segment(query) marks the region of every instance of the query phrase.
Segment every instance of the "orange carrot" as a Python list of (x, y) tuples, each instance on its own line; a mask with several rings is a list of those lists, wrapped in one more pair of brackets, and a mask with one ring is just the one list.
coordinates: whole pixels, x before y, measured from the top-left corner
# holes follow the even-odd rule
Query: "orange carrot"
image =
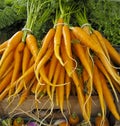
[[(64, 102), (64, 85), (57, 87), (58, 89), (58, 94), (59, 106), (62, 113), (63, 115)], [(65, 71), (64, 67), (61, 67), (60, 73), (61, 73), (58, 80), (58, 83), (65, 83)]]
[(38, 64), (36, 69), (35, 67), (35, 74), (38, 81), (39, 81), (39, 72), (42, 66), (47, 62), (48, 62), (48, 61), (52, 55), (53, 53), (53, 42), (52, 44), (49, 49), (48, 49), (46, 53), (42, 58)]
[[(51, 58), (49, 71), (48, 76), (49, 81), (51, 81), (54, 75), (55, 77), (55, 74), (54, 74), (56, 70), (57, 59), (54, 54), (53, 54), (52, 58)], [(47, 85), (47, 92), (50, 99), (52, 100), (51, 92), (50, 91), (50, 87), (51, 89), (50, 85)]]
[[(24, 43), (23, 42), (19, 43), (19, 44), (16, 49), (15, 51), (14, 58), (15, 61), (14, 66), (13, 72), (11, 80), (11, 84), (9, 85), (11, 85), (15, 82), (18, 77), (19, 74), (21, 70), (22, 58), (22, 56), (24, 48)], [(13, 92), (14, 88), (11, 88), (9, 91), (9, 97)]]
[(8, 41), (8, 40), (0, 44), (0, 50), (7, 47)]
[(103, 91), (104, 98), (109, 109), (113, 115), (117, 120), (120, 120), (120, 114), (119, 114), (115, 104), (114, 101), (113, 95), (112, 94), (110, 90), (107, 85), (108, 85), (106, 80), (103, 74), (101, 73), (100, 72), (100, 77)]
[[(83, 89), (81, 81), (80, 81), (78, 76), (76, 72), (77, 71), (74, 71), (71, 76), (72, 79), (75, 85), (77, 92), (78, 99), (81, 111), (84, 118), (84, 119), (88, 121), (88, 117), (84, 106), (85, 100), (84, 94), (83, 93)], [(62, 57), (64, 62), (66, 62), (65, 66), (64, 66), (67, 73), (69, 73), (70, 69), (71, 71), (73, 67), (73, 61), (71, 60), (70, 59), (67, 55), (67, 53), (66, 53), (64, 44), (62, 42), (63, 45), (61, 47)]]
[[(55, 71), (53, 79), (52, 83), (53, 81), (53, 85), (57, 84), (57, 81), (59, 77), (60, 73), (61, 65), (59, 61), (57, 60), (56, 68)], [(54, 98), (54, 92), (56, 87), (53, 86), (51, 87), (52, 99)]]
[[(31, 80), (34, 76), (34, 72), (31, 72), (29, 73), (22, 79), (21, 80), (16, 86), (16, 89), (13, 95), (15, 96), (21, 91), (22, 91), (23, 88), (26, 88), (26, 86)], [(24, 74), (23, 73), (23, 75), (24, 75)]]
[(99, 71), (96, 65), (94, 63), (94, 67), (93, 78), (93, 82), (94, 86), (97, 91), (99, 97), (101, 108), (103, 120), (105, 119), (105, 111), (106, 113), (105, 107), (105, 103), (103, 95), (102, 86), (101, 81), (99, 80), (101, 80)]
[(35, 62), (36, 62), (37, 65), (38, 63), (42, 57), (45, 53), (47, 49), (48, 48), (50, 43), (53, 39), (55, 33), (55, 29), (53, 28), (51, 28), (47, 33), (44, 38), (42, 42), (42, 46), (39, 51), (38, 54), (37, 58)]
[(70, 30), (68, 26), (69, 25), (64, 25), (62, 29), (63, 37), (65, 45), (65, 48), (68, 56), (71, 57), (71, 39)]
[[(92, 88), (91, 90), (91, 84), (89, 76), (86, 70), (87, 69), (83, 69), (82, 75), (83, 79), (83, 83), (85, 98), (85, 104), (87, 105), (85, 105), (88, 117), (90, 119), (91, 112), (92, 106), (91, 107), (92, 103), (91, 105), (92, 101), (91, 94), (92, 90), (91, 92)], [(92, 86), (93, 86), (93, 85), (92, 84)]]
[(11, 51), (8, 55), (6, 59), (4, 60), (4, 64), (1, 65), (0, 72), (0, 79), (3, 75), (7, 70), (10, 66), (14, 58), (14, 51)]
[(3, 62), (7, 56), (11, 51), (17, 47), (17, 46), (21, 41), (23, 33), (22, 31), (19, 31), (15, 33), (8, 41), (7, 47), (6, 48), (0, 60), (0, 67), (3, 63)]
[(104, 42), (104, 40), (102, 34), (97, 30), (93, 30), (93, 34), (95, 34), (97, 36), (98, 40), (98, 41), (101, 45), (101, 46), (103, 49), (108, 59), (110, 60), (110, 59), (109, 55), (108, 50)]
[(29, 50), (27, 45), (26, 44), (23, 52), (22, 66), (22, 73), (24, 74), (27, 69), (28, 69), (28, 65), (30, 61), (31, 55), (30, 50)]
[(66, 85), (65, 86), (65, 90), (66, 102), (69, 114), (70, 114), (70, 106), (69, 99), (71, 91), (72, 86), (71, 85), (71, 78), (67, 75), (69, 74), (65, 73), (65, 81)]
[(38, 50), (38, 48), (37, 41), (34, 35), (30, 34), (27, 34), (26, 41), (26, 43), (30, 51), (34, 58), (34, 60), (36, 60), (39, 48)]
[(12, 62), (8, 69), (7, 69), (1, 78), (2, 79), (12, 70), (14, 66), (14, 62)]
[(120, 65), (120, 57), (119, 53), (111, 44), (106, 38), (103, 38), (104, 41), (110, 56), (113, 62), (117, 64), (118, 65)]
[(78, 27), (73, 27), (72, 30), (72, 32), (77, 39), (81, 41), (79, 42), (85, 46), (89, 47), (90, 48), (94, 51), (98, 53), (103, 55), (104, 56), (105, 56), (103, 51), (101, 47), (100, 48), (99, 44), (94, 41), (90, 36), (90, 35), (85, 32), (82, 28)]
[[(96, 65), (99, 69), (105, 76), (110, 84), (111, 87), (118, 102), (118, 99), (117, 94), (113, 85), (111, 79), (112, 78), (108, 73), (100, 60), (95, 56), (94, 59), (94, 61)], [(113, 80), (114, 80), (114, 79), (113, 78)], [(116, 81), (115, 80), (115, 82), (116, 82)]]
[(63, 21), (63, 18), (59, 18), (57, 23), (56, 26), (56, 31), (54, 37), (54, 52), (56, 57), (63, 66), (64, 66), (64, 64), (60, 55), (60, 50), (62, 35), (62, 31), (63, 23), (62, 25)]
[(0, 44), (0, 54), (4, 54), (3, 53), (5, 50), (7, 46), (8, 42), (8, 40)]
[(0, 85), (0, 93), (6, 88), (8, 84), (10, 84), (11, 79), (13, 72), (13, 70), (12, 70), (1, 80)]

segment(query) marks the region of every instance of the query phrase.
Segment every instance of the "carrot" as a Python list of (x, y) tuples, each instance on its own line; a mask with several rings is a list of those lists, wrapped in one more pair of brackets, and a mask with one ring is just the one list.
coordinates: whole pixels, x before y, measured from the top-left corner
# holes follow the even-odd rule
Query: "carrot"
[(7, 47), (8, 41), (8, 40), (0, 44), (0, 50)]
[[(57, 59), (54, 54), (53, 54), (52, 58), (51, 58), (49, 71), (48, 76), (49, 81), (51, 81), (54, 75), (55, 76), (55, 74), (54, 74), (56, 69)], [(50, 87), (51, 89), (50, 85), (47, 85), (47, 92), (50, 99), (52, 100), (51, 92), (50, 91)]]
[(9, 53), (17, 47), (17, 46), (21, 41), (23, 33), (22, 31), (19, 31), (15, 33), (8, 41), (8, 42), (7, 46), (0, 60), (0, 67), (3, 63), (3, 62)]
[(103, 120), (105, 119), (105, 111), (106, 113), (105, 107), (105, 103), (103, 94), (102, 85), (100, 80), (101, 80), (99, 71), (96, 65), (94, 63), (94, 67), (93, 78), (93, 82), (94, 86), (97, 91), (99, 97), (101, 108)]
[(114, 116), (117, 120), (120, 120), (120, 116), (116, 107), (116, 105), (115, 105), (113, 96), (110, 90), (107, 85), (108, 85), (106, 80), (103, 74), (101, 73), (100, 72), (100, 76), (102, 87), (104, 98), (109, 109)]
[(97, 30), (93, 30), (93, 34), (95, 34), (97, 36), (98, 40), (98, 41), (101, 45), (101, 46), (103, 49), (108, 59), (110, 60), (110, 59), (109, 55), (108, 50), (104, 42), (104, 40), (102, 34)]
[(9, 83), (10, 83), (13, 72), (13, 70), (12, 70), (1, 80), (0, 85), (0, 93), (6, 88)]
[[(90, 120), (91, 111), (92, 107), (91, 104), (92, 106), (91, 101), (92, 103), (91, 92), (92, 92), (90, 79), (88, 74), (86, 70), (87, 69), (83, 69), (82, 76), (83, 80), (83, 84), (85, 97), (85, 105), (88, 117)], [(92, 84), (92, 86), (93, 86), (93, 85)]]
[(83, 45), (88, 47), (91, 48), (91, 49), (99, 54), (103, 54), (101, 55), (105, 56), (103, 51), (101, 47), (100, 47), (98, 43), (97, 43), (91, 38), (89, 34), (85, 32), (82, 28), (78, 27), (72, 27), (72, 32), (77, 39), (80, 40), (80, 43), (83, 44)]
[(113, 62), (117, 64), (118, 65), (120, 65), (120, 57), (119, 59), (120, 56), (118, 51), (117, 53), (117, 51), (106, 38), (103, 37), (104, 42), (107, 48), (109, 54)]
[[(99, 69), (105, 76), (110, 84), (111, 87), (118, 102), (118, 100), (117, 94), (111, 80), (112, 76), (111, 78), (110, 76), (101, 62), (97, 57), (94, 57), (94, 61), (96, 65)], [(115, 82), (116, 82), (116, 81), (115, 80)]]
[(33, 63), (35, 63), (33, 55), (30, 59), (28, 66), (29, 69), (33, 64), (36, 65)]
[(70, 94), (72, 86), (71, 88), (71, 79), (66, 72), (65, 77), (65, 81), (67, 84), (65, 85), (65, 89), (66, 99), (68, 102)]
[[(16, 89), (13, 95), (14, 96), (15, 96), (24, 88), (26, 88), (27, 83), (29, 83), (34, 76), (34, 72), (31, 72), (29, 73), (22, 79), (21, 80), (16, 86)], [(23, 73), (23, 75), (24, 75), (24, 74)]]
[(8, 42), (8, 40), (0, 44), (0, 54), (4, 54), (3, 53), (5, 50), (7, 46)]
[[(64, 102), (64, 85), (61, 86), (57, 87), (58, 89), (58, 100), (60, 109), (63, 115)], [(61, 73), (58, 80), (58, 83), (64, 83), (65, 79), (65, 71), (64, 67), (61, 67), (60, 73)]]
[[(24, 43), (23, 42), (19, 43), (19, 44), (16, 49), (15, 51), (14, 58), (15, 61), (14, 66), (13, 72), (10, 85), (11, 85), (15, 82), (18, 77), (19, 74), (21, 70), (22, 58), (22, 56), (24, 48)], [(10, 87), (12, 88), (9, 90), (9, 96), (13, 93), (14, 89), (15, 88)]]
[(59, 18), (57, 23), (56, 26), (56, 31), (54, 37), (54, 52), (56, 57), (63, 66), (64, 66), (64, 64), (60, 55), (60, 50), (62, 35), (62, 30), (63, 24), (62, 26), (63, 20), (63, 18)]
[(64, 25), (62, 29), (63, 39), (64, 39), (65, 47), (68, 57), (71, 57), (71, 41), (70, 30), (68, 26), (69, 25)]
[(34, 35), (30, 34), (27, 34), (26, 39), (26, 43), (30, 51), (34, 58), (34, 60), (36, 60), (39, 48), (38, 50), (38, 48), (37, 41)]
[[(59, 61), (57, 60), (56, 68), (53, 79), (53, 85), (57, 84), (57, 81), (59, 77), (60, 73), (61, 65)], [(52, 99), (54, 98), (54, 92), (56, 87), (54, 86), (51, 87)]]
[(6, 71), (1, 78), (2, 79), (12, 70), (14, 66), (14, 62), (12, 62), (8, 69)]
[(6, 59), (4, 60), (4, 64), (1, 65), (0, 72), (0, 79), (3, 75), (7, 70), (10, 66), (14, 58), (14, 51), (11, 51), (8, 55)]
[(26, 44), (23, 52), (22, 66), (22, 73), (24, 74), (27, 69), (28, 69), (28, 65), (30, 61), (31, 55), (30, 50), (29, 50), (27, 45)]
[(52, 44), (49, 49), (48, 49), (46, 53), (42, 58), (37, 66), (37, 68), (35, 68), (35, 74), (38, 81), (39, 81), (39, 77), (37, 76), (39, 76), (39, 72), (42, 66), (47, 62), (48, 62), (48, 61), (52, 55), (53, 53), (53, 44)]
[(71, 91), (72, 86), (71, 85), (71, 78), (67, 75), (69, 74), (65, 73), (65, 80), (66, 86), (65, 84), (65, 89), (66, 103), (68, 108), (69, 114), (70, 112), (70, 106), (69, 99)]
[[(75, 85), (77, 92), (78, 99), (81, 111), (83, 116), (85, 120), (88, 120), (88, 115), (87, 117), (86, 111), (84, 106), (85, 100), (85, 98), (82, 90), (83, 90), (82, 84), (78, 77), (77, 73), (75, 72), (77, 71), (74, 71), (71, 76), (72, 79)], [(62, 42), (63, 46), (62, 44), (61, 49), (62, 55), (61, 53), (64, 62), (66, 62), (65, 66), (64, 66), (67, 73), (69, 73), (70, 69), (71, 71), (73, 67), (73, 61), (71, 60), (70, 59), (67, 55), (67, 54), (64, 48), (65, 48), (64, 44)]]
[(49, 45), (53, 38), (55, 33), (55, 29), (53, 28), (51, 28), (47, 33), (44, 38), (42, 42), (42, 46), (39, 51), (38, 54), (37, 58), (36, 59), (35, 63), (38, 64), (38, 63), (42, 57), (44, 55), (46, 51), (49, 46)]
[(36, 79), (35, 81), (31, 88), (31, 92), (34, 94), (35, 94), (35, 90), (37, 86), (38, 82)]
[(8, 85), (2, 92), (0, 95), (0, 101), (2, 101), (8, 94), (10, 87), (10, 85)]

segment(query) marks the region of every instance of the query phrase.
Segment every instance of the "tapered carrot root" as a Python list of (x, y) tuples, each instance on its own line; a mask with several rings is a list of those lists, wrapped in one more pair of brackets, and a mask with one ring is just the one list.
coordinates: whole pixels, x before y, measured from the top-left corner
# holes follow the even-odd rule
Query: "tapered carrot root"
[[(57, 85), (57, 81), (59, 77), (60, 73), (61, 65), (57, 59), (57, 61), (56, 68), (53, 79), (52, 83), (55, 85), (56, 83)], [(51, 89), (52, 99), (54, 99), (54, 94), (56, 87), (52, 86)]]
[(8, 40), (6, 41), (1, 44), (0, 45), (0, 54), (4, 54), (3, 53), (5, 50), (7, 46), (8, 42)]
[(39, 51), (38, 54), (38, 55), (35, 61), (36, 65), (37, 65), (40, 60), (45, 53), (49, 46), (49, 45), (53, 39), (55, 33), (55, 29), (53, 28), (51, 28), (47, 33), (44, 38), (42, 42), (42, 46)]
[(95, 34), (97, 36), (98, 40), (98, 41), (103, 49), (103, 50), (105, 53), (107, 58), (110, 60), (110, 58), (107, 47), (104, 41), (102, 34), (97, 30), (93, 30), (93, 33), (91, 34)]
[[(88, 116), (86, 112), (86, 110), (84, 106), (85, 102), (85, 98), (83, 92), (83, 87), (81, 81), (80, 81), (78, 76), (76, 72), (77, 71), (74, 71), (71, 76), (72, 79), (75, 85), (77, 93), (78, 101), (79, 101), (80, 109), (82, 113), (83, 117), (86, 121), (89, 121)], [(66, 53), (64, 44), (62, 42), (63, 46), (62, 44), (61, 49), (62, 55), (61, 53), (64, 62), (66, 62), (65, 66), (64, 66), (66, 71), (68, 74), (69, 76), (69, 71), (71, 71), (72, 70), (74, 65), (72, 60), (68, 57), (67, 53)]]
[[(55, 75), (54, 74), (56, 69), (57, 61), (58, 61), (54, 54), (53, 54), (52, 58), (51, 58), (49, 71), (48, 76), (49, 81), (51, 82), (53, 78)], [(47, 85), (47, 91), (48, 95), (52, 101), (52, 97), (51, 93), (50, 89), (51, 91), (51, 86), (49, 85)]]
[(7, 70), (10, 66), (14, 58), (14, 51), (11, 51), (8, 55), (6, 59), (4, 61), (4, 65), (3, 63), (0, 69), (0, 79)]
[(22, 42), (20, 43), (19, 44), (16, 49), (15, 51), (14, 58), (15, 61), (14, 66), (13, 72), (10, 85), (11, 85), (11, 89), (9, 91), (9, 96), (14, 92), (14, 88), (12, 88), (12, 84), (16, 81), (21, 71), (22, 57), (23, 52), (24, 48), (24, 43)]
[(62, 35), (62, 31), (63, 23), (62, 25), (63, 21), (63, 18), (59, 18), (56, 26), (56, 31), (54, 37), (54, 52), (56, 57), (63, 66), (64, 66), (64, 64), (60, 55), (60, 50)]
[[(118, 99), (116, 91), (113, 84), (111, 80), (111, 77), (108, 73), (100, 60), (96, 57), (94, 57), (94, 61), (96, 65), (99, 69), (104, 75), (107, 79), (110, 84), (111, 87), (114, 93), (116, 99), (118, 102)], [(113, 78), (112, 79), (119, 85)]]
[[(58, 90), (58, 100), (60, 109), (63, 115), (64, 105), (64, 91), (65, 93), (64, 89), (64, 85), (57, 87), (58, 88), (57, 92)], [(65, 80), (65, 71), (64, 67), (61, 67), (61, 69), (60, 74), (61, 72), (59, 79), (58, 78), (58, 83), (66, 83), (64, 82)]]
[(23, 33), (22, 31), (19, 31), (15, 33), (8, 41), (7, 47), (6, 48), (0, 60), (0, 67), (2, 65), (5, 59), (10, 52), (17, 47), (17, 46), (21, 41)]
[(34, 35), (30, 34), (27, 34), (26, 41), (26, 43), (30, 51), (34, 58), (34, 60), (36, 60), (38, 52), (39, 48), (38, 50), (37, 40)]
[(13, 72), (13, 70), (12, 70), (1, 80), (0, 85), (0, 94), (10, 83)]
[(28, 68), (28, 65), (30, 61), (31, 55), (30, 51), (27, 46), (26, 44), (23, 52), (22, 66), (22, 73), (23, 75)]
[(105, 107), (106, 109), (105, 104), (103, 93), (102, 86), (100, 79), (100, 74), (98, 69), (96, 65), (94, 65), (94, 69), (93, 78), (93, 82), (94, 86), (97, 91), (98, 94), (101, 107), (102, 115), (103, 121), (105, 118), (105, 116), (106, 111)]
[(111, 59), (113, 62), (120, 66), (120, 57), (119, 53), (111, 44), (106, 38), (103, 38), (104, 42), (106, 46)]
[(104, 53), (102, 49), (99, 45), (99, 44), (94, 41), (90, 36), (90, 35), (85, 32), (82, 28), (78, 27), (73, 27), (72, 30), (72, 32), (79, 41), (80, 39), (80, 43), (87, 47), (91, 48), (92, 50), (103, 55), (104, 57)]
[(110, 90), (107, 85), (108, 85), (106, 80), (103, 74), (101, 72), (100, 75), (101, 80), (102, 84), (101, 82), (102, 86), (104, 98), (109, 109), (117, 120), (120, 120), (120, 114), (119, 114), (116, 106), (114, 102), (114, 98)]

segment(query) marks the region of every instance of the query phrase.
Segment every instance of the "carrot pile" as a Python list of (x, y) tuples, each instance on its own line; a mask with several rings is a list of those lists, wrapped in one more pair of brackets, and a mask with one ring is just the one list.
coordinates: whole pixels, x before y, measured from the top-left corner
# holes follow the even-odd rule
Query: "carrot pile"
[(103, 37), (99, 31), (91, 29), (87, 24), (83, 27), (79, 26), (75, 26), (69, 27), (69, 25), (65, 22), (63, 17), (59, 17), (55, 26), (48, 31), (42, 41), (42, 45), (40, 49), (37, 44), (37, 40), (32, 33), (27, 34), (23, 42), (23, 37), (24, 31), (19, 31), (12, 36), (9, 40), (0, 45), (1, 58), (0, 61), (0, 101), (7, 97), (10, 103), (14, 98), (14, 97), (20, 94), (20, 99), (17, 106), (21, 105), (32, 91), (35, 97), (35, 101), (39, 104), (40, 99), (45, 96), (48, 95), (54, 109), (54, 105), (60, 106), (59, 107), (64, 116), (64, 102), (66, 99), (68, 107), (70, 103), (69, 97), (72, 93), (73, 87), (78, 99), (78, 103), (83, 117), (85, 121), (90, 121), (92, 109), (92, 98), (93, 88), (97, 93), (99, 98), (101, 109), (102, 117), (104, 122), (106, 114), (106, 105), (117, 120), (120, 120), (120, 115), (117, 109), (116, 105), (114, 101), (114, 96), (118, 101), (117, 92), (120, 92), (120, 78), (118, 69), (120, 65), (120, 54), (115, 50), (107, 39)]

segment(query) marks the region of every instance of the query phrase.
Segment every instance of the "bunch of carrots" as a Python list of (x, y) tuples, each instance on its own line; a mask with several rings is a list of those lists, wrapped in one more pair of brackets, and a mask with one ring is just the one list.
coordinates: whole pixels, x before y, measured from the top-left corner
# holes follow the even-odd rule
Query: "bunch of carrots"
[[(51, 102), (51, 110), (50, 114), (52, 114), (52, 110), (54, 109), (54, 105), (58, 105), (64, 117), (64, 102), (66, 99), (68, 107), (70, 105), (69, 98), (74, 87), (78, 98), (78, 102), (83, 118), (88, 122), (90, 121), (92, 108), (92, 93), (94, 88), (97, 93), (99, 98), (101, 108), (102, 118), (103, 118), (101, 124), (103, 123), (106, 115), (106, 105), (117, 120), (120, 120), (120, 115), (117, 109), (116, 105), (114, 101), (114, 97), (118, 100), (117, 93), (118, 91), (120, 94), (120, 78), (119, 74), (120, 58), (120, 54), (115, 50), (107, 39), (103, 37), (99, 31), (92, 29), (90, 25), (86, 19), (83, 23), (83, 17), (77, 14), (76, 19), (79, 25), (77, 26), (69, 26), (65, 21), (63, 14), (57, 19), (57, 23), (51, 28), (49, 30), (44, 37), (41, 44), (42, 44), (41, 48), (38, 47), (38, 42), (34, 35), (25, 31), (19, 31), (13, 35), (10, 39), (0, 45), (1, 58), (0, 61), (0, 100), (2, 100), (6, 97), (8, 97), (9, 102), (13, 101), (16, 96), (20, 93), (20, 98), (17, 107), (21, 105), (25, 100), (31, 92), (34, 93), (36, 103), (39, 104), (40, 99), (47, 94)], [(112, 92), (114, 92), (114, 96), (113, 96)]]

